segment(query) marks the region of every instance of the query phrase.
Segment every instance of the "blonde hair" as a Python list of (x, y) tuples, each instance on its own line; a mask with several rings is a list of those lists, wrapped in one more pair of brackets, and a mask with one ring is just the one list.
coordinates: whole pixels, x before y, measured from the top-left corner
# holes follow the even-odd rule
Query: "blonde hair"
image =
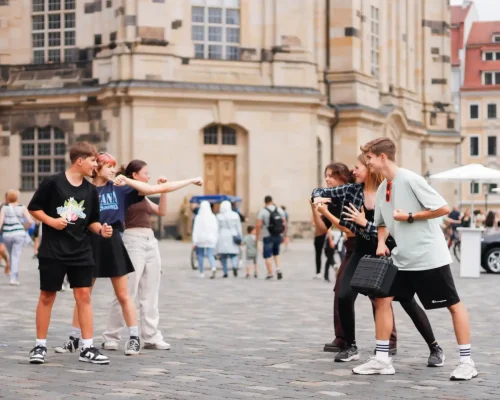
[(385, 178), (384, 178), (382, 174), (378, 173), (372, 172), (367, 164), (366, 160), (366, 156), (364, 154), (360, 154), (357, 158), (357, 160), (363, 164), (367, 169), (367, 176), (365, 182), (365, 189), (368, 191), (377, 191), (377, 190), (379, 186)]
[(6, 203), (14, 203), (18, 201), (20, 192), (17, 190), (13, 189), (9, 189), (6, 194)]

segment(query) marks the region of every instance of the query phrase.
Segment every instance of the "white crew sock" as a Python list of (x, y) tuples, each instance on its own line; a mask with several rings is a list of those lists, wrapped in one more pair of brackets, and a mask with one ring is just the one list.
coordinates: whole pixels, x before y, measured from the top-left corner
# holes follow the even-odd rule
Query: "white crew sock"
[(41, 346), (46, 347), (46, 341), (47, 343), (46, 339), (38, 339), (37, 337), (36, 342), (36, 346)]
[(76, 339), (80, 339), (81, 337), (81, 329), (79, 328), (72, 327), (72, 331), (71, 336)]
[(466, 344), (464, 345), (458, 345), (459, 350), (460, 354), (460, 362), (470, 362), (471, 360), (471, 346), (470, 344)]
[(93, 339), (83, 339), (82, 337), (81, 341), (83, 350), (89, 347), (93, 346)]
[(389, 361), (389, 340), (376, 340), (376, 358), (377, 358), (382, 361), (387, 362)]
[(131, 337), (138, 337), (139, 335), (139, 331), (138, 326), (130, 326), (132, 327), (128, 327), (129, 331), (130, 338)]

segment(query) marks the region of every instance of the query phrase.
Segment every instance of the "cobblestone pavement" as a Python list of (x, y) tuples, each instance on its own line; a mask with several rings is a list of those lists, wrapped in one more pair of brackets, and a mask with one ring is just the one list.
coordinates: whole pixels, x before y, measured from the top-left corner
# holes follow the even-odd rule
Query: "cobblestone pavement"
[[(498, 290), (500, 276), (482, 275), (480, 279), (457, 279), (458, 289), (470, 312), (473, 336), (473, 356), (481, 376), (470, 382), (450, 382), (448, 378), (458, 359), (451, 321), (447, 310), (429, 312), (435, 333), (447, 356), (444, 368), (426, 368), (428, 349), (399, 304), (395, 306), (399, 337), (399, 351), (395, 360), (396, 376), (355, 376), (350, 373), (354, 364), (333, 363), (333, 353), (323, 353), (323, 344), (332, 339), (332, 285), (313, 279), (313, 245), (306, 240), (291, 244), (284, 256), (284, 281), (265, 281), (263, 262), (258, 280), (241, 278), (202, 280), (189, 266), (190, 245), (177, 242), (162, 242), (163, 274), (161, 289), (161, 329), (173, 349), (169, 351), (145, 350), (137, 357), (125, 357), (122, 351), (106, 353), (112, 358), (108, 367), (80, 363), (76, 354), (58, 355), (52, 349), (63, 342), (69, 333), (73, 303), (72, 292), (60, 293), (55, 303), (48, 341), (48, 363), (37, 366), (28, 364), (27, 356), (35, 341), (35, 310), (38, 294), (37, 262), (31, 259), (31, 247), (25, 250), (21, 271), (21, 287), (11, 287), (0, 275), (1, 307), (0, 343), (8, 345), (0, 348), (0, 397), (8, 399), (157, 399), (324, 399), (339, 397), (349, 399), (500, 399), (500, 368)], [(374, 348), (374, 328), (369, 302), (361, 296), (356, 304), (358, 343), (365, 360)], [(99, 280), (93, 296), (96, 344), (100, 344), (108, 306), (112, 295), (110, 282)]]

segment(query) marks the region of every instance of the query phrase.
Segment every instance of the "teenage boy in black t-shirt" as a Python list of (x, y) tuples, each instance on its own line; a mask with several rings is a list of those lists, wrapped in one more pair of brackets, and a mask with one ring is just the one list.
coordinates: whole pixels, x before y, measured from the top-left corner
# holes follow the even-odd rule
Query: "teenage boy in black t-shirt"
[(36, 327), (37, 333), (36, 344), (30, 353), (30, 363), (35, 364), (44, 363), (47, 351), (46, 338), (50, 322), (51, 312), (57, 293), (61, 289), (65, 275), (67, 275), (76, 300), (82, 335), (82, 346), (79, 361), (97, 364), (109, 364), (109, 358), (101, 354), (93, 345), (93, 314), (90, 299), (90, 291), (92, 284), (94, 262), (90, 239), (90, 232), (109, 238), (112, 234), (111, 226), (99, 224), (99, 206), (97, 188), (84, 178), (90, 177), (96, 167), (96, 147), (86, 142), (78, 142), (70, 148), (71, 167), (67, 171), (46, 178), (35, 193), (28, 207), (32, 216), (43, 224), (43, 240), (39, 249), (40, 295), (36, 313)]

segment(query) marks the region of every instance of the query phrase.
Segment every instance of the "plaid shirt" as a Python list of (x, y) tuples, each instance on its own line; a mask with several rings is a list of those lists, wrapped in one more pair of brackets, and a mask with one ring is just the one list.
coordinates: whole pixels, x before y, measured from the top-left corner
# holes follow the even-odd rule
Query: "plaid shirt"
[[(330, 188), (317, 188), (313, 190), (312, 195), (313, 199), (317, 197), (331, 198), (333, 202), (342, 202), (342, 209), (346, 206), (352, 203), (356, 209), (361, 210), (364, 203), (364, 186), (361, 184), (347, 184)], [(368, 221), (367, 225), (364, 228), (351, 221), (345, 221), (343, 214), (341, 214), (340, 225), (347, 228), (356, 235), (363, 236), (368, 234), (373, 239), (377, 239), (378, 232), (377, 227), (372, 221)]]

